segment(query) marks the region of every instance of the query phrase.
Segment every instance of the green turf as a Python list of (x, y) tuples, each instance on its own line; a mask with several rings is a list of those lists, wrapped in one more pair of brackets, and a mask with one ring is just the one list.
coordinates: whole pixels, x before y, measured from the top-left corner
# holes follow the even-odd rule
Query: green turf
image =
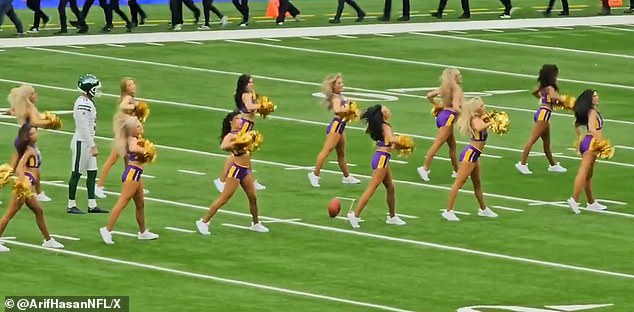
[[(64, 184), (43, 186), (54, 202), (44, 204), (51, 233), (82, 238), (79, 242), (63, 240), (68, 249), (92, 255), (416, 311), (452, 311), (468, 305), (514, 305), (538, 308), (546, 305), (612, 303), (616, 305), (600, 311), (631, 311), (634, 307), (632, 279), (444, 249), (448, 246), (634, 275), (631, 259), (631, 187), (627, 183), (634, 165), (634, 151), (618, 148), (614, 159), (597, 164), (593, 187), (597, 197), (630, 203), (626, 205), (609, 204), (610, 210), (624, 215), (609, 215), (587, 212), (575, 217), (566, 209), (550, 205), (528, 206), (529, 201), (564, 201), (570, 194), (579, 161), (569, 148), (574, 138), (570, 116), (552, 116), (553, 151), (569, 158), (555, 157), (570, 170), (565, 174), (548, 173), (544, 156), (530, 156), (531, 176), (521, 176), (514, 168), (530, 130), (536, 101), (530, 94), (536, 78), (512, 76), (508, 73), (535, 75), (543, 62), (558, 62), (562, 78), (610, 84), (614, 86), (561, 81), (561, 92), (577, 96), (586, 87), (600, 90), (602, 112), (607, 121), (604, 135), (618, 145), (634, 147), (632, 132), (634, 117), (628, 105), (633, 86), (628, 59), (423, 36), (407, 34), (384, 39), (366, 35), (351, 41), (329, 36), (319, 41), (284, 39), (279, 45), (326, 51), (358, 53), (367, 57), (326, 54), (228, 42), (210, 42), (200, 46), (173, 42), (161, 47), (133, 44), (123, 48), (89, 46), (84, 49), (52, 48), (86, 55), (73, 55), (33, 49), (7, 49), (0, 79), (26, 81), (38, 85), (40, 110), (70, 110), (78, 92), (72, 90), (78, 75), (88, 70), (101, 78), (105, 93), (116, 94), (121, 76), (133, 76), (139, 81), (139, 97), (200, 106), (191, 108), (149, 100), (152, 112), (145, 128), (147, 136), (160, 145), (158, 162), (146, 167), (146, 173), (157, 177), (143, 179), (149, 193), (146, 203), (149, 227), (162, 236), (157, 242), (139, 242), (129, 237), (115, 236), (115, 246), (104, 246), (97, 231), (107, 221), (107, 215), (66, 216)], [(325, 125), (301, 121), (328, 123), (331, 115), (320, 107), (318, 98), (312, 96), (327, 73), (343, 72), (347, 88), (361, 88), (384, 94), (387, 89), (435, 86), (443, 65), (463, 66), (465, 91), (526, 90), (518, 93), (485, 97), (486, 104), (506, 107), (512, 122), (511, 131), (503, 136), (491, 135), (485, 153), (503, 158), (481, 158), (487, 204), (524, 209), (524, 213), (496, 210), (501, 217), (488, 221), (472, 215), (450, 225), (438, 215), (446, 205), (451, 169), (447, 161), (435, 160), (432, 165), (432, 183), (422, 184), (416, 171), (432, 141), (416, 138), (417, 149), (405, 164), (390, 163), (397, 189), (397, 210), (418, 217), (402, 227), (385, 226), (385, 192), (380, 188), (364, 213), (361, 230), (351, 231), (346, 221), (326, 217), (326, 203), (334, 196), (358, 198), (366, 185), (341, 186), (337, 165), (326, 164), (320, 190), (309, 187), (305, 170), (284, 170), (313, 164), (324, 138)], [(256, 307), (269, 311), (366, 311), (370, 308), (242, 286), (33, 249), (7, 244), (13, 252), (1, 256), (9, 269), (0, 280), (0, 295), (130, 295), (132, 311), (216, 310), (245, 312)], [(225, 154), (218, 149), (218, 133), (224, 112), (208, 108), (233, 109), (232, 95), (238, 73), (255, 74), (256, 89), (279, 105), (274, 115), (294, 120), (258, 119), (255, 127), (266, 135), (262, 150), (254, 154), (255, 176), (269, 188), (258, 193), (261, 215), (276, 218), (301, 218), (302, 222), (269, 224), (270, 233), (261, 235), (221, 225), (225, 223), (246, 226), (250, 220), (245, 196), (239, 192), (224, 209), (235, 213), (221, 213), (212, 221), (212, 237), (165, 230), (165, 225), (194, 230), (194, 222), (217, 195), (211, 181), (220, 171)], [(634, 56), (634, 48), (626, 44), (629, 33), (586, 28), (573, 31), (511, 32), (495, 35), (478, 32), (463, 37), (532, 44), (540, 43)], [(392, 109), (394, 130), (433, 138), (437, 130), (422, 91), (405, 94), (391, 91), (399, 100), (383, 102)], [(72, 117), (64, 115), (62, 132), (41, 131), (39, 146), (44, 155), (43, 180), (68, 180)], [(371, 175), (369, 163), (373, 150), (371, 140), (353, 123), (346, 131), (348, 161), (354, 174)], [(17, 236), (19, 241), (34, 244), (42, 240), (28, 211), (21, 211), (4, 235)], [(110, 137), (115, 98), (105, 96), (98, 99), (98, 136)], [(15, 133), (14, 119), (1, 119), (0, 124), (0, 152), (8, 158)], [(471, 193), (465, 192), (459, 195), (456, 210), (475, 213), (477, 205)], [(134, 233), (136, 228), (132, 208), (123, 214), (116, 230)], [(120, 163), (107, 179), (108, 191), (119, 192)], [(98, 138), (102, 164), (112, 143)], [(600, 40), (593, 44), (577, 38), (600, 38), (614, 32), (613, 40)], [(116, 194), (98, 202), (106, 209), (114, 205)], [(206, 172), (206, 176), (187, 175), (178, 169)], [(78, 201), (85, 210), (85, 191), (81, 190)], [(14, 83), (0, 81), (5, 94)], [(94, 58), (87, 55), (108, 55), (119, 60)], [(10, 192), (3, 190), (1, 199), (6, 203)], [(364, 108), (377, 102), (360, 101)], [(447, 157), (445, 148), (438, 155)], [(487, 73), (473, 69), (494, 70)]]

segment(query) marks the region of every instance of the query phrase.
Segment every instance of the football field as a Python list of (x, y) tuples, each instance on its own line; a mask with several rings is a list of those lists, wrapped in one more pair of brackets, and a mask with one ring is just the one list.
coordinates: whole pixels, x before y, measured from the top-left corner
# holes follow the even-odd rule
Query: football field
[[(595, 305), (596, 311), (634, 311), (634, 234), (634, 198), (630, 181), (634, 171), (634, 111), (630, 105), (634, 94), (632, 25), (614, 26), (436, 32), (210, 41), (12, 48), (1, 51), (0, 88), (3, 95), (20, 82), (34, 85), (39, 93), (38, 110), (60, 112), (64, 125), (59, 131), (41, 130), (38, 145), (43, 155), (43, 188), (54, 201), (43, 204), (50, 231), (67, 247), (60, 251), (40, 248), (41, 238), (30, 211), (23, 209), (10, 224), (4, 236), (15, 237), (4, 244), (13, 250), (1, 256), (0, 295), (129, 295), (131, 311), (456, 311), (498, 311), (501, 306), (526, 307), (508, 311), (573, 311), (571, 305)], [(138, 97), (147, 100), (152, 110), (144, 134), (158, 146), (158, 161), (144, 168), (147, 226), (162, 237), (155, 241), (140, 241), (125, 234), (137, 234), (133, 207), (128, 207), (116, 225), (115, 245), (107, 246), (101, 240), (98, 229), (106, 224), (108, 215), (66, 215), (67, 181), (70, 174), (70, 142), (75, 125), (69, 112), (77, 95), (76, 78), (86, 72), (97, 75), (103, 85), (104, 96), (97, 98), (99, 165), (105, 161), (112, 144), (111, 124), (122, 76), (135, 77), (139, 87)], [(363, 214), (361, 228), (353, 231), (346, 220), (328, 217), (326, 206), (332, 197), (342, 197), (342, 217), (364, 190), (372, 173), (369, 163), (375, 148), (362, 123), (348, 124), (346, 157), (352, 173), (363, 181), (357, 185), (343, 185), (334, 152), (322, 171), (321, 188), (312, 188), (306, 178), (325, 139), (325, 128), (333, 115), (320, 105), (320, 83), (326, 75), (338, 72), (344, 74), (344, 94), (364, 107), (380, 103), (391, 108), (393, 130), (415, 137), (416, 151), (407, 158), (394, 157), (390, 165), (396, 184), (397, 211), (408, 225), (386, 226), (385, 190), (380, 187)], [(446, 66), (461, 69), (466, 96), (482, 96), (488, 108), (508, 112), (511, 122), (509, 134), (490, 135), (481, 162), (486, 204), (500, 216), (496, 220), (479, 217), (469, 180), (459, 195), (456, 206), (461, 222), (450, 223), (441, 218), (453, 180), (445, 146), (431, 165), (431, 182), (423, 182), (416, 172), (437, 132), (425, 93), (439, 84), (438, 76)], [(572, 147), (574, 136), (572, 113), (555, 111), (551, 120), (552, 150), (568, 173), (550, 173), (539, 141), (529, 157), (530, 177), (519, 174), (514, 166), (531, 131), (537, 100), (531, 96), (540, 66), (552, 62), (560, 68), (560, 92), (577, 97), (587, 87), (599, 91), (601, 112), (606, 120), (603, 134), (617, 147), (614, 158), (597, 162), (593, 182), (595, 196), (609, 208), (604, 212), (585, 210), (574, 216), (565, 203), (581, 160)], [(271, 232), (262, 234), (245, 230), (250, 221), (247, 199), (240, 190), (211, 222), (211, 237), (197, 234), (194, 221), (202, 217), (218, 194), (212, 182), (220, 173), (227, 154), (219, 149), (220, 125), (225, 113), (234, 109), (233, 96), (237, 77), (244, 72), (253, 75), (257, 92), (270, 97), (278, 108), (268, 119), (257, 118), (255, 128), (264, 134), (264, 145), (253, 156), (254, 176), (268, 188), (257, 193), (261, 217)], [(14, 118), (0, 118), (0, 154), (8, 160), (17, 128)], [(102, 208), (111, 209), (118, 197), (123, 164), (116, 164), (106, 182), (108, 198), (97, 201)], [(78, 191), (79, 209), (86, 210), (86, 192)], [(3, 207), (8, 203), (10, 187), (2, 190)], [(457, 133), (460, 152), (469, 140)]]

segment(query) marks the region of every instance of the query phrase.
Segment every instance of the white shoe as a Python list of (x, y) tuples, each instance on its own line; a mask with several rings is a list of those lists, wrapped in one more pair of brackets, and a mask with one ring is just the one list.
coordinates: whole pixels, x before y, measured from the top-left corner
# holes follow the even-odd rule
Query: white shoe
[(297, 14), (294, 18), (295, 21), (297, 22), (301, 21), (301, 15), (299, 14)]
[(458, 173), (455, 171), (453, 171), (451, 177), (453, 178), (457, 178), (458, 177)]
[(559, 162), (555, 163), (557, 164), (550, 166), (549, 164), (548, 171), (550, 172), (554, 172), (563, 173), (567, 172), (567, 169), (562, 166), (561, 166)]
[(64, 245), (58, 242), (52, 237), (48, 240), (45, 240), (42, 245), (44, 247), (49, 248), (60, 249), (64, 248)]
[(244, 28), (248, 26), (248, 24), (243, 22), (239, 24), (239, 28), (240, 27)]
[(320, 187), (319, 181), (320, 179), (320, 177), (316, 175), (312, 172), (311, 172), (307, 174), (311, 185), (316, 188)]
[(36, 199), (40, 202), (49, 202), (53, 200), (44, 193), (46, 192), (42, 192), (36, 195)]
[(572, 197), (568, 199), (567, 198), (567, 202), (575, 214), (580, 214), (579, 203), (577, 203)]
[(172, 30), (174, 31), (178, 31), (182, 30), (182, 24), (178, 24), (174, 25), (174, 26)]
[[(256, 180), (254, 182), (255, 190), (265, 190), (266, 188), (267, 187), (261, 184)], [(224, 187), (223, 188), (224, 190)]]
[(199, 233), (203, 235), (209, 235), (211, 234), (209, 230), (209, 223), (205, 223), (202, 219), (195, 221), (195, 223)]
[(501, 17), (499, 18), (504, 19), (510, 19), (511, 17), (511, 15), (503, 14), (499, 16)]
[(284, 24), (284, 22), (278, 22), (277, 25), (279, 26), (283, 26)]
[(523, 174), (526, 175), (532, 174), (528, 167), (528, 164), (521, 164), (521, 162), (518, 162), (515, 166), (518, 171)]
[(114, 244), (113, 240), (112, 239), (112, 233), (109, 231), (108, 231), (106, 227), (103, 227), (99, 229), (102, 240), (107, 244)]
[(357, 218), (354, 214), (354, 212), (349, 212), (347, 215), (347, 217), (352, 228), (356, 228), (355, 229), (360, 227), (359, 222), (359, 218)]
[(430, 174), (430, 170), (425, 170), (423, 166), (417, 168), (417, 171), (422, 180), (427, 182), (430, 181), (429, 174)]
[(223, 183), (219, 178), (214, 180), (214, 184), (218, 192), (222, 193), (224, 189), (225, 183)]
[(210, 27), (206, 25), (203, 25), (196, 28), (199, 30), (208, 30), (212, 29)]
[(142, 233), (138, 232), (137, 238), (140, 240), (151, 240), (158, 239), (159, 237), (159, 235), (151, 232), (147, 229)]
[(349, 177), (343, 177), (342, 179), (342, 183), (345, 184), (358, 184), (362, 182), (360, 180), (356, 178), (351, 175), (347, 176)]
[(449, 221), (460, 221), (460, 220), (455, 214), (453, 211), (445, 211), (441, 213), (441, 215), (442, 217)]
[(606, 210), (607, 208), (607, 206), (601, 204), (597, 201), (595, 200), (592, 204), (588, 204), (586, 207), (586, 209), (593, 210)]
[(479, 208), (478, 215), (481, 216), (491, 218), (496, 218), (498, 215), (487, 207), (484, 210), (480, 209)]
[(252, 231), (260, 232), (261, 233), (265, 233), (269, 232), (269, 229), (262, 225), (261, 222), (255, 223), (252, 222), (252, 224), (249, 229)]
[(104, 188), (102, 187), (96, 186), (95, 189), (95, 196), (98, 198), (102, 199), (107, 197), (107, 196), (104, 191)]
[(29, 33), (34, 34), (39, 32), (40, 31), (36, 28), (33, 28), (27, 31), (27, 33)]
[(221, 19), (221, 25), (224, 27), (225, 26), (229, 23), (228, 18), (227, 16), (223, 16)]
[(407, 223), (401, 219), (397, 216), (396, 215), (393, 217), (387, 217), (386, 224), (395, 225), (404, 225)]
[(8, 252), (11, 250), (8, 247), (4, 246), (0, 243), (0, 252)]

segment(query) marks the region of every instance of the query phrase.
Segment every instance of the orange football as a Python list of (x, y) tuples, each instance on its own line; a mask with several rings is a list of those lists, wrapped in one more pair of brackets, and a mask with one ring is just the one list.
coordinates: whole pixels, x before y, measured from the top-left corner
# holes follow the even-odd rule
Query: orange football
[(328, 210), (329, 216), (333, 218), (337, 216), (339, 213), (341, 209), (341, 203), (339, 199), (335, 197), (329, 202), (328, 206)]

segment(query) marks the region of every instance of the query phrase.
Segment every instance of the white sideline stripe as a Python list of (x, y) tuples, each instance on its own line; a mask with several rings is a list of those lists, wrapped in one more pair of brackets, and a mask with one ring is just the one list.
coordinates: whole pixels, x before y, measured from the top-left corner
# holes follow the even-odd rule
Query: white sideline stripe
[(18, 238), (16, 237), (8, 236), (10, 237), (0, 237), (0, 241), (7, 240), (14, 240)]
[(309, 40), (321, 40), (318, 38), (309, 37), (305, 36), (300, 37), (298, 38)]
[(164, 44), (162, 43), (149, 42), (145, 42), (145, 44), (155, 46), (164, 46)]
[(102, 261), (141, 268), (195, 278), (210, 280), (218, 282), (261, 289), (304, 297), (342, 303), (359, 306), (367, 307), (381, 310), (399, 312), (414, 312), (408, 310), (387, 306), (346, 299), (317, 294), (278, 287), (232, 279), (218, 277), (213, 275), (203, 274), (174, 269), (159, 266), (124, 260), (113, 258), (103, 257), (79, 252), (62, 249), (51, 249), (36, 245), (19, 242), (11, 240), (10, 244), (25, 247), (33, 248), (55, 253), (75, 256)]
[[(357, 167), (357, 165), (352, 163), (347, 163), (347, 165), (353, 167)], [(333, 164), (337, 164), (338, 166), (338, 162), (336, 161), (328, 161), (328, 163)]]
[[(481, 29), (482, 31), (489, 32), (499, 33), (503, 33), (505, 31), (494, 29)], [(417, 33), (413, 33), (411, 34), (415, 34)]]
[(406, 161), (404, 161), (391, 159), (390, 160), (391, 163), (404, 164), (408, 164), (408, 162)]
[(192, 230), (186, 229), (182, 229), (182, 228), (166, 226), (165, 229), (179, 232), (190, 233), (195, 233), (197, 232)]
[(195, 41), (191, 41), (187, 40), (182, 42), (192, 44), (198, 45), (202, 45), (205, 43)]
[(352, 39), (356, 39), (359, 37), (347, 35), (336, 35), (337, 37), (344, 38)]
[(538, 32), (539, 30), (540, 29), (530, 28), (520, 28), (520, 30), (530, 31), (534, 32)]
[[(484, 193), (485, 196), (519, 201), (529, 203), (544, 203), (559, 207), (567, 207), (567, 204), (562, 204), (550, 203), (542, 201), (492, 193)], [(194, 150), (187, 149), (176, 147), (160, 145), (154, 145), (157, 147), (177, 151), (200, 155), (211, 156), (215, 157), (226, 158), (226, 154), (220, 154)], [(430, 184), (425, 184), (416, 182), (401, 180), (392, 180), (396, 183), (418, 186), (435, 189), (450, 190), (452, 189), (449, 187)], [(255, 163), (259, 163), (289, 168), (306, 168), (300, 166), (289, 164), (264, 160), (252, 159), (251, 161)], [(626, 217), (634, 218), (634, 214), (630, 214), (611, 211), (588, 210), (599, 213), (618, 215)], [(74, 135), (74, 133), (57, 130), (45, 130), (54, 133), (69, 135)], [(351, 173), (351, 175), (368, 179), (371, 179), (371, 176)], [(338, 175), (341, 172), (323, 169), (320, 171)], [(17, 125), (12, 123), (0, 122), (0, 124), (14, 127), (18, 127)], [(473, 194), (473, 191), (461, 189), (458, 192)], [(111, 141), (114, 139), (98, 136), (94, 137), (96, 138)]]
[[(348, 218), (347, 217), (339, 216), (334, 217), (337, 219), (348, 221)], [(357, 220), (360, 222), (365, 222), (365, 220), (361, 219)]]
[(619, 201), (604, 199), (595, 199), (597, 200), (609, 203), (617, 204), (622, 205), (626, 205), (629, 203)]
[[(471, 213), (465, 212), (454, 210), (453, 211), (454, 213), (460, 215), (471, 215)], [(446, 209), (439, 209), (439, 211), (443, 211), (442, 212), (446, 211)]]
[(594, 51), (587, 50), (583, 50), (559, 47), (549, 46), (545, 46), (512, 42), (484, 39), (483, 39), (455, 36), (437, 34), (425, 33), (418, 33), (418, 35), (433, 37), (467, 41), (497, 45), (512, 46), (516, 47), (529, 48), (544, 50), (549, 50), (573, 53), (614, 57), (621, 58), (634, 59), (634, 55), (628, 55)]
[(381, 37), (394, 37), (394, 35), (390, 34), (386, 34), (377, 33), (373, 34), (373, 35)]
[(495, 205), (491, 207), (497, 209), (512, 211), (517, 212), (521, 212), (525, 211), (523, 209), (513, 208), (502, 206)]
[(464, 34), (462, 35), (467, 34), (468, 34), (468, 32), (460, 31), (453, 31), (451, 30), (446, 32), (458, 34)]
[(630, 150), (634, 150), (634, 147), (625, 146), (619, 145), (615, 145), (615, 147), (622, 149)]
[[(443, 250), (447, 250), (482, 256), (538, 265), (600, 274), (634, 279), (634, 274), (622, 273), (571, 265), (564, 264), (527, 258), (518, 257), (495, 253), (445, 245), (434, 243), (394, 237), (384, 235), (367, 233), (358, 231), (349, 230), (301, 222), (288, 221), (284, 223), (315, 229), (334, 232), (354, 235), (378, 239), (422, 246)], [(151, 201), (164, 204), (190, 208), (207, 211), (208, 207), (149, 197), (145, 197), (145, 201)], [(218, 211), (227, 214), (252, 218), (251, 214), (238, 212), (224, 209)], [(261, 220), (284, 220), (276, 218), (263, 216), (259, 215)], [(53, 184), (48, 182), (42, 181), (43, 184), (66, 188), (66, 185)], [(120, 193), (106, 191), (107, 194), (119, 196)], [(78, 189), (85, 189), (85, 187), (78, 187)], [(449, 189), (442, 187), (437, 187), (443, 189)], [(525, 199), (519, 199), (518, 200), (525, 201)]]
[(67, 47), (78, 49), (84, 49), (87, 47), (79, 46), (71, 45), (67, 45)]
[(303, 220), (299, 218), (294, 218), (292, 219), (274, 220), (263, 220), (259, 222), (264, 223), (268, 223), (266, 224), (273, 223), (282, 223), (295, 222), (299, 222)]
[[(31, 49), (66, 54), (104, 59), (164, 67), (222, 74), (237, 76), (242, 74), (238, 72), (234, 72), (194, 67), (164, 63), (114, 57), (92, 54), (67, 51), (62, 50), (38, 48), (28, 48)], [(321, 83), (301, 81), (296, 80), (256, 75), (251, 75), (255, 78), (281, 82), (293, 83), (302, 85), (321, 86)], [(346, 89), (367, 92), (381, 93), (395, 96), (399, 96), (426, 99), (425, 96), (410, 94), (389, 92), (378, 90), (348, 87)], [(235, 41), (225, 40), (231, 42), (258, 45), (279, 48), (297, 50), (295, 49), (310, 51), (308, 52), (323, 51), (317, 50), (307, 49), (261, 43), (240, 41)], [(489, 107), (527, 112), (534, 114), (535, 109), (529, 109), (501, 106), (489, 104)], [(203, 108), (200, 106), (180, 103), (180, 106), (196, 107), (200, 109), (205, 109), (221, 111), (225, 112), (230, 110), (207, 107)], [(634, 125), (634, 122), (609, 119), (605, 118), (604, 121)], [(563, 114), (554, 112), (550, 115), (559, 116), (565, 116), (569, 118), (575, 117), (570, 114)], [(509, 73), (509, 74), (534, 79), (533, 75)], [(591, 82), (567, 80), (562, 78), (557, 78), (562, 81), (577, 82), (588, 84), (593, 84)], [(346, 56), (359, 57), (359, 55), (347, 53)], [(343, 54), (340, 52), (334, 52), (328, 51), (327, 54)], [(0, 79), (0, 81), (15, 82), (14, 80), (4, 79)], [(174, 104), (178, 102), (162, 101), (162, 103)], [(444, 68), (452, 66), (447, 65), (436, 64)], [(53, 88), (76, 91), (71, 89), (52, 87)], [(634, 87), (624, 86), (624, 87), (634, 89)], [(277, 119), (284, 119), (284, 117), (277, 117)], [(291, 117), (286, 119), (293, 120)], [(386, 60), (395, 60), (388, 58)], [(508, 72), (499, 72), (503, 74)], [(293, 121), (300, 121), (296, 119)]]
[(107, 46), (122, 48), (126, 47), (125, 45), (119, 44), (109, 43), (104, 44)]
[[(126, 232), (117, 231), (113, 231), (110, 233), (124, 236), (133, 237), (137, 237), (137, 234), (128, 233)], [(111, 192), (105, 192), (108, 193), (113, 193)]]
[(191, 174), (196, 175), (206, 175), (206, 173), (195, 171), (186, 170), (182, 169), (178, 169), (177, 171), (183, 173)]
[(262, 40), (271, 41), (278, 42), (282, 41), (281, 39), (271, 38), (261, 38)]
[(598, 25), (594, 25), (589, 27), (605, 29), (615, 30), (631, 32), (634, 32), (634, 29), (628, 29), (615, 27), (605, 26)]
[[(419, 217), (411, 215), (402, 214), (400, 213), (396, 213), (396, 216), (405, 218), (414, 219), (418, 219)], [(389, 213), (386, 213), (386, 215), (389, 215)]]
[(237, 225), (228, 223), (222, 223), (221, 225), (229, 227), (237, 228), (245, 230), (250, 230), (250, 227), (246, 226)]
[(51, 237), (63, 239), (68, 240), (78, 241), (81, 239), (79, 238), (68, 236), (54, 234), (50, 234)]
[(571, 27), (557, 26), (552, 28), (563, 30), (573, 30), (575, 29)]

